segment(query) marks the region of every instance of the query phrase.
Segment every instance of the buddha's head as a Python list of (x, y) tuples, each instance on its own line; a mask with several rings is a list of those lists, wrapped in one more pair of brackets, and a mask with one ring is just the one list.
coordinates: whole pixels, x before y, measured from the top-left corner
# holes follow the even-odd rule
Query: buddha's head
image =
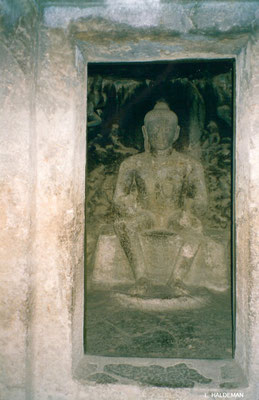
[(179, 136), (180, 128), (178, 125), (178, 120), (177, 116), (174, 112), (170, 110), (166, 102), (162, 101), (158, 101), (153, 110), (147, 113), (144, 119), (143, 133), (145, 142), (148, 142), (150, 148), (153, 152), (166, 150), (172, 147), (173, 143), (177, 140)]

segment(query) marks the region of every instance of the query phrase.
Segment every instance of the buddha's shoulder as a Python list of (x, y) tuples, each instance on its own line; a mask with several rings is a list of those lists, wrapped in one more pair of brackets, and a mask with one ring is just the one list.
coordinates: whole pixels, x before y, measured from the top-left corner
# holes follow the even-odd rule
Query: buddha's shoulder
[(125, 159), (121, 164), (121, 168), (134, 167), (145, 164), (145, 161), (146, 163), (148, 159), (148, 155), (144, 152), (143, 152), (131, 156)]
[(196, 159), (189, 155), (185, 153), (180, 153), (182, 152), (175, 151), (173, 155), (172, 153), (172, 157), (175, 161), (175, 159), (181, 163), (186, 164), (184, 165), (188, 165), (191, 167), (201, 167), (202, 164)]

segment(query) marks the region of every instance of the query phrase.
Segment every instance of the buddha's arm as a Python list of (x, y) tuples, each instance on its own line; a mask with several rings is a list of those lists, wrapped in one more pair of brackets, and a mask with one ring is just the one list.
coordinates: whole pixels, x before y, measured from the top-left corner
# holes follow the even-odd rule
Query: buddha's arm
[(136, 206), (136, 200), (134, 195), (131, 191), (134, 181), (134, 177), (135, 173), (133, 168), (126, 162), (123, 162), (120, 167), (118, 176), (114, 195), (113, 200), (115, 207), (118, 213), (122, 215), (129, 215), (134, 214)]
[(190, 193), (191, 207), (192, 210), (198, 217), (206, 212), (207, 208), (207, 193), (204, 174), (203, 168), (200, 163), (195, 163), (193, 166), (192, 170), (189, 175), (189, 181), (188, 185), (190, 189)]

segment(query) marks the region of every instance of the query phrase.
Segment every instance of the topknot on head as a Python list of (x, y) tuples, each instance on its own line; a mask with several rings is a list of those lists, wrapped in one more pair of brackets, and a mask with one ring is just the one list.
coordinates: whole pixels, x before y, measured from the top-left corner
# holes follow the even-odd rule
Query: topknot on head
[(164, 110), (171, 111), (168, 104), (164, 99), (161, 99), (157, 101), (153, 109), (154, 110)]
[(157, 102), (153, 109), (147, 113), (144, 119), (144, 124), (147, 126), (149, 123), (160, 119), (167, 122), (174, 122), (176, 126), (177, 124), (178, 126), (178, 118), (176, 114), (171, 110), (170, 110), (169, 106), (165, 100), (162, 99), (158, 101)]

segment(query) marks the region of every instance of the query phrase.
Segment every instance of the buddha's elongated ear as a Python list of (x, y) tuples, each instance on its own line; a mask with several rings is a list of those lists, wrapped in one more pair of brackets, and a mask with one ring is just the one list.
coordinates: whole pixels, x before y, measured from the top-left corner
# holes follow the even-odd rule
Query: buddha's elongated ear
[(145, 152), (150, 152), (150, 145), (148, 137), (147, 131), (145, 126), (142, 126), (142, 130), (144, 139), (144, 146)]
[(177, 125), (175, 135), (174, 142), (177, 141), (178, 137), (179, 138), (180, 131), (180, 127), (181, 126)]

